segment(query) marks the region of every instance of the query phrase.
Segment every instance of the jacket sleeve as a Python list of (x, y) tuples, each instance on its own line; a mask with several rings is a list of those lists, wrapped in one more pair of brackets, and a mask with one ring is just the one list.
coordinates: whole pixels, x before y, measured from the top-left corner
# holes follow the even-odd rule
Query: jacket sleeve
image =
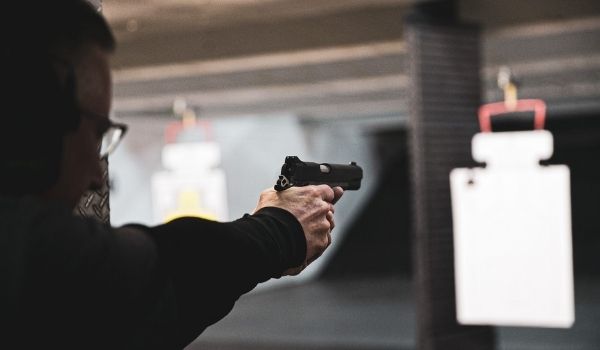
[[(285, 269), (302, 265), (306, 254), (306, 242), (301, 225), (292, 214), (280, 208), (268, 207), (233, 222), (222, 223), (193, 218), (183, 218), (158, 226), (144, 229), (153, 239), (157, 247), (159, 283), (164, 284), (157, 289), (162, 291), (161, 302), (162, 311), (158, 311), (163, 320), (169, 319), (168, 324), (162, 324), (161, 329), (166, 332), (173, 348), (182, 348), (196, 338), (205, 328), (221, 319), (230, 312), (236, 300), (243, 294), (251, 290), (259, 283), (272, 278), (279, 278)], [(171, 348), (167, 343), (164, 348)]]
[(220, 223), (194, 218), (181, 218), (166, 224), (153, 227), (130, 225), (115, 229), (99, 224), (95, 221), (74, 217), (66, 210), (33, 210), (29, 207), (22, 211), (31, 217), (29, 226), (21, 228), (22, 233), (27, 232), (27, 272), (20, 297), (22, 323), (13, 322), (13, 328), (35, 333), (38, 337), (28, 337), (33, 344), (37, 341), (58, 344), (60, 348), (117, 349), (182, 349), (191, 342), (207, 327), (225, 316), (238, 298), (261, 282), (273, 277), (279, 277), (284, 270), (302, 264), (306, 253), (306, 243), (301, 225), (292, 214), (282, 209), (270, 207), (232, 222)]

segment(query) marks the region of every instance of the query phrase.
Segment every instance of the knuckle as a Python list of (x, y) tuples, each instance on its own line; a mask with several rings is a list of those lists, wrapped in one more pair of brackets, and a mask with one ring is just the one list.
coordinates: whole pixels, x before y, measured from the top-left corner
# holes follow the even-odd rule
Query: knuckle
[(310, 186), (297, 187), (297, 194), (307, 199), (310, 199), (315, 196), (315, 194), (316, 190), (315, 190), (314, 186), (308, 185)]
[(318, 186), (310, 186), (310, 192), (308, 193), (314, 197), (320, 197), (320, 193), (321, 193)]
[(325, 212), (326, 216), (329, 211), (330, 211), (330, 207), (329, 203), (323, 201), (320, 203), (320, 207), (319, 209), (324, 212)]
[(321, 239), (318, 244), (318, 248), (317, 251), (324, 251), (327, 247), (327, 243), (328, 243), (326, 239)]
[(331, 187), (327, 186), (326, 190), (328, 197), (329, 198), (333, 198), (335, 197), (335, 193), (334, 191)]

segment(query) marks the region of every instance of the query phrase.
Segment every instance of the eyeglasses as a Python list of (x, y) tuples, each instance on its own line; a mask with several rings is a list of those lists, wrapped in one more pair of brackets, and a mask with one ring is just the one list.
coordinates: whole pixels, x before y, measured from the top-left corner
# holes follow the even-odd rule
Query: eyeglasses
[(126, 133), (128, 129), (128, 125), (121, 123), (116, 123), (112, 121), (106, 116), (93, 112), (85, 110), (81, 110), (81, 114), (83, 115), (92, 117), (102, 123), (106, 123), (101, 127), (106, 130), (103, 133), (101, 141), (99, 148), (99, 155), (101, 159), (107, 157), (115, 150)]

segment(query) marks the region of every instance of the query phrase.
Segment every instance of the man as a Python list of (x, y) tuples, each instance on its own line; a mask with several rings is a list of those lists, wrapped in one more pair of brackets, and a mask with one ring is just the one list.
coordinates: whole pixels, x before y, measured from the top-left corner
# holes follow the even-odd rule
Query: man
[(111, 96), (109, 57), (114, 48), (114, 40), (104, 19), (82, 0), (24, 2), (4, 6), (1, 18), (3, 83), (6, 91), (1, 96), (3, 110), (0, 171), (0, 349), (182, 349), (206, 328), (226, 315), (239, 297), (267, 279), (296, 274), (321, 255), (331, 242), (330, 233), (334, 226), (333, 205), (342, 195), (342, 189), (317, 186), (291, 188), (282, 192), (264, 191), (253, 214), (229, 223), (220, 223), (191, 218), (183, 218), (153, 228), (134, 224), (115, 229), (73, 215), (72, 210), (85, 190), (101, 185), (100, 160), (119, 138), (104, 139), (122, 126), (114, 125), (108, 118)]

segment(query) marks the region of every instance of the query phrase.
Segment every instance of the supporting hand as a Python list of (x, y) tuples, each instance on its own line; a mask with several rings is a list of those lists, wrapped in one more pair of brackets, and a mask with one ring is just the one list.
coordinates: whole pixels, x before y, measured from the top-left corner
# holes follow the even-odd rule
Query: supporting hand
[(307, 249), (306, 259), (302, 265), (285, 271), (284, 274), (291, 275), (295, 275), (299, 273), (309, 264), (322, 255), (325, 250), (331, 243), (331, 231), (335, 225), (333, 216), (334, 212), (334, 205), (343, 194), (343, 190), (339, 187), (332, 188), (326, 185), (318, 185), (314, 186), (292, 187), (280, 192), (270, 189), (263, 191), (260, 196), (259, 202), (255, 211), (263, 207), (272, 206), (281, 208), (286, 210), (293, 214), (299, 221), (305, 234)]

